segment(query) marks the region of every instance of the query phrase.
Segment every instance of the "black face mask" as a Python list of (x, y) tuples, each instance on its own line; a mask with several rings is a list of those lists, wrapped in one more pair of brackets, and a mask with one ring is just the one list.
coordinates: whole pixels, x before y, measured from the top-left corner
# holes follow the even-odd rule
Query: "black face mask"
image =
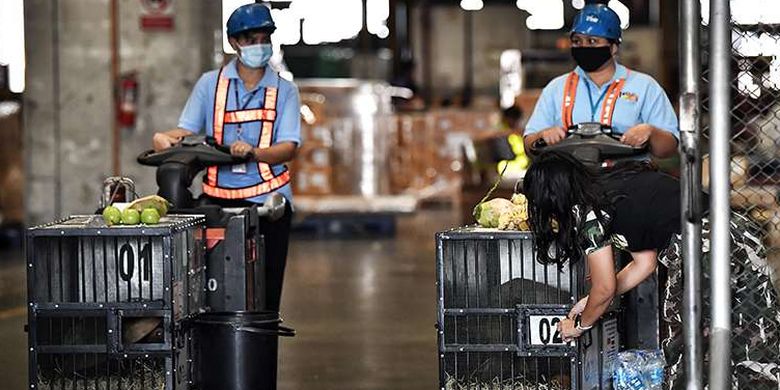
[(612, 57), (611, 48), (610, 46), (604, 46), (600, 47), (572, 47), (571, 50), (572, 55), (576, 63), (586, 72), (592, 72), (598, 69), (608, 61)]

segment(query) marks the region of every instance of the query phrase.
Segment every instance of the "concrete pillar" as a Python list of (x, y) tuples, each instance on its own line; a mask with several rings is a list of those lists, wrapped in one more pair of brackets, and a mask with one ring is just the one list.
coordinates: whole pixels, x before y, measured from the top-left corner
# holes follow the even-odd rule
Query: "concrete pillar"
[(141, 195), (156, 193), (155, 169), (137, 164), (136, 157), (141, 151), (151, 148), (151, 140), (154, 131), (167, 130), (176, 127), (182, 109), (191, 92), (192, 88), (202, 73), (222, 65), (214, 63), (214, 49), (216, 44), (221, 53), (221, 34), (215, 38), (215, 31), (221, 32), (221, 1), (175, 1), (176, 18), (174, 30), (169, 32), (147, 32), (138, 28), (141, 9), (139, 1), (121, 1), (120, 11), (122, 22), (120, 28), (121, 44), (121, 72), (137, 72), (139, 80), (139, 107), (137, 125), (133, 128), (122, 129), (122, 146), (121, 157), (122, 173), (135, 181), (137, 190)]
[[(110, 71), (110, 0), (88, 0), (72, 1), (30, 0), (25, 3), (25, 24), (27, 67), (27, 89), (24, 95), (26, 146), (26, 167), (29, 177), (26, 191), (28, 224), (34, 224), (73, 214), (93, 212), (97, 207), (103, 179), (111, 174), (111, 126), (113, 119), (113, 87)], [(135, 127), (122, 130), (122, 173), (136, 180), (138, 192), (145, 194), (156, 192), (153, 169), (139, 167), (134, 156), (150, 146), (153, 131), (175, 128), (179, 115), (192, 87), (202, 72), (214, 67), (215, 30), (222, 24), (220, 2), (204, 0), (192, 1), (175, 1), (174, 30), (164, 32), (147, 32), (140, 29), (141, 2), (134, 0), (119, 0), (121, 71), (138, 71), (140, 84), (139, 91), (138, 121)]]

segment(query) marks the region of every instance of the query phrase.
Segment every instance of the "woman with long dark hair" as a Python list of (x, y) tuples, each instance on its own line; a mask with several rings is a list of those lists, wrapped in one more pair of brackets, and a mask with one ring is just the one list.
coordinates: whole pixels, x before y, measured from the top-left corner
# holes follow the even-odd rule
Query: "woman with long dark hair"
[[(681, 372), (682, 343), (680, 318), (682, 286), (680, 219), (680, 184), (676, 178), (650, 169), (642, 162), (627, 162), (607, 172), (593, 172), (569, 154), (560, 152), (545, 152), (536, 158), (525, 176), (523, 189), (528, 200), (528, 212), (539, 259), (542, 263), (556, 263), (561, 267), (585, 259), (590, 272), (591, 287), (588, 295), (579, 301), (560, 325), (561, 333), (565, 339), (577, 338), (596, 323), (607, 309), (613, 299), (634, 288), (654, 272), (659, 261), (668, 268), (668, 278), (663, 299), (663, 315), (667, 327), (664, 345), (668, 365), (667, 388), (671, 388)], [(766, 361), (773, 363), (780, 362), (777, 295), (770, 281), (770, 270), (765, 261), (764, 248), (752, 225), (746, 218), (733, 214), (731, 223), (732, 255), (732, 283), (739, 288), (734, 295), (735, 327), (733, 337), (748, 338), (758, 334), (761, 340), (749, 346), (736, 345), (732, 352), (733, 363)], [(706, 218), (703, 222), (703, 260), (705, 316), (708, 312), (709, 224)], [(614, 249), (630, 252), (632, 261), (618, 271), (614, 261)], [(709, 322), (705, 319), (705, 334)]]

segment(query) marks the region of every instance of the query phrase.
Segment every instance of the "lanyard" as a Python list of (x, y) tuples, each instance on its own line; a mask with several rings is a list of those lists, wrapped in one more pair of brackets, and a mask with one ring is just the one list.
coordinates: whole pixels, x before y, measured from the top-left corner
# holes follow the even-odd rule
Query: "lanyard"
[[(235, 82), (234, 93), (236, 107), (238, 107), (237, 111), (241, 111), (245, 110), (251, 101), (260, 89), (260, 87), (258, 87), (250, 94), (248, 99), (244, 102), (243, 107), (240, 103), (239, 99), (238, 82)], [(242, 131), (242, 127), (241, 122), (237, 123), (238, 128), (237, 133), (237, 139), (241, 140)]]
[(606, 95), (610, 88), (605, 89), (605, 90), (600, 96), (594, 105), (594, 103), (592, 99), (591, 90), (588, 80), (583, 80), (585, 84), (588, 91), (588, 95), (590, 103), (591, 109), (591, 120), (595, 122), (595, 116), (599, 105)]

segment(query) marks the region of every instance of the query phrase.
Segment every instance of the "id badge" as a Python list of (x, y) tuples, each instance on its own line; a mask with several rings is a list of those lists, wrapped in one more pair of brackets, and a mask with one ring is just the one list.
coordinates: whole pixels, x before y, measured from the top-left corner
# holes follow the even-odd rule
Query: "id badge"
[(238, 173), (243, 174), (247, 173), (247, 167), (246, 163), (241, 163), (243, 164), (238, 164), (232, 165), (232, 172), (234, 173)]

